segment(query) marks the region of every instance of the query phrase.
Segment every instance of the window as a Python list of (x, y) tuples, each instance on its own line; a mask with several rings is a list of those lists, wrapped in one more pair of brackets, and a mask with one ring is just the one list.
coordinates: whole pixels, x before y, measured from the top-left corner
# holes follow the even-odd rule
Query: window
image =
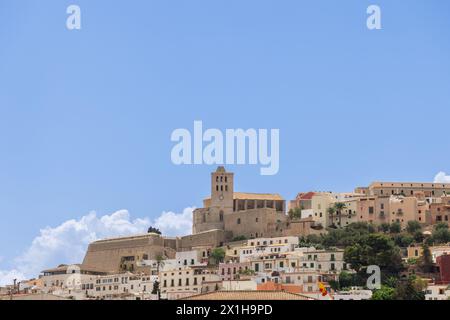
[(371, 206), (369, 208), (369, 214), (373, 214), (374, 212), (374, 208), (375, 207)]
[(241, 219), (239, 217), (237, 220), (237, 224), (241, 224)]

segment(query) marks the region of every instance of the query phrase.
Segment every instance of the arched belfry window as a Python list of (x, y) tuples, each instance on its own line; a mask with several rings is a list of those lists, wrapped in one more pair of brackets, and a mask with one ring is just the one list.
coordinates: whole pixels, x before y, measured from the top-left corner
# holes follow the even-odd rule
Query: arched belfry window
[(222, 223), (223, 219), (223, 216), (224, 214), (222, 210), (219, 212), (219, 219)]

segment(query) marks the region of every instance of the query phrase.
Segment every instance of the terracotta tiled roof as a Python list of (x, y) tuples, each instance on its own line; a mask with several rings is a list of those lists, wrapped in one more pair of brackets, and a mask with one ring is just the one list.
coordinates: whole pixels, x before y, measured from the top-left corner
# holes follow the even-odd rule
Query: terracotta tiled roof
[(315, 192), (309, 192), (305, 193), (299, 193), (297, 197), (300, 200), (311, 200), (312, 198), (315, 194)]
[(290, 284), (284, 284), (276, 283), (272, 281), (268, 281), (268, 282), (262, 284), (258, 284), (257, 286), (257, 290), (264, 291), (285, 291), (285, 292), (298, 294), (302, 293), (302, 288), (300, 285)]
[(243, 199), (258, 200), (285, 200), (278, 194), (273, 194), (253, 193), (249, 193), (235, 192), (233, 195), (233, 199), (240, 199), (245, 200)]
[(267, 300), (265, 301), (274, 300), (313, 300), (312, 298), (302, 295), (288, 292), (284, 291), (254, 291), (247, 290), (243, 291), (218, 291), (196, 295), (180, 299), (183, 300)]
[[(278, 194), (260, 193), (252, 193), (234, 192), (233, 195), (233, 199), (240, 200), (284, 200), (282, 196)], [(205, 198), (204, 197), (203, 201), (206, 202), (206, 206), (210, 205), (211, 197), (209, 196)]]

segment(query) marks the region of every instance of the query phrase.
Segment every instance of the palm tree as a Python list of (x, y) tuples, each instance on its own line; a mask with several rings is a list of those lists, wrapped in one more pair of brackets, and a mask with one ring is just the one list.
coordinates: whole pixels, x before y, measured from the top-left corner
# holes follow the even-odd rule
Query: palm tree
[(331, 219), (331, 223), (332, 221), (331, 225), (334, 225), (334, 215), (336, 211), (335, 207), (333, 205), (331, 208), (330, 206), (327, 210), (327, 213), (330, 217)]
[[(157, 274), (159, 278), (159, 272), (161, 266), (162, 268), (165, 264), (164, 259), (165, 261), (165, 257), (162, 255), (160, 254), (156, 256), (156, 260)], [(155, 294), (155, 291), (158, 296), (158, 300), (160, 299), (161, 295), (161, 291), (159, 285), (159, 281), (155, 281), (153, 291), (152, 293)]]
[(219, 247), (214, 249), (213, 250), (211, 254), (211, 258), (212, 257), (216, 265), (223, 261), (223, 260), (225, 256), (225, 251), (224, 249)]
[(341, 202), (336, 202), (334, 205), (335, 211), (337, 212), (339, 219), (339, 226), (341, 226), (341, 222), (342, 210), (346, 208), (346, 204)]
[(163, 267), (165, 264), (164, 259), (165, 261), (165, 257), (162, 255), (157, 255), (156, 257), (157, 271), (158, 275), (159, 273), (160, 267)]

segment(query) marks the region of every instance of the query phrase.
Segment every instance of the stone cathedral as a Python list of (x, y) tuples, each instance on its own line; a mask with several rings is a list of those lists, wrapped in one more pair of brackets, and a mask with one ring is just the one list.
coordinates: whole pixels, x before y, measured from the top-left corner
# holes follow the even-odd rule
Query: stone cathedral
[(290, 221), (286, 213), (286, 201), (278, 194), (243, 193), (234, 191), (234, 174), (226, 171), (224, 167), (218, 167), (216, 171), (211, 174), (211, 195), (203, 201), (204, 207), (195, 210), (193, 214), (193, 234), (214, 230), (221, 230), (225, 231), (229, 240), (241, 236), (248, 238), (267, 237), (272, 237), (288, 235), (299, 235), (305, 233), (305, 229), (310, 227), (310, 222), (303, 220), (301, 226), (297, 223), (293, 225)]

